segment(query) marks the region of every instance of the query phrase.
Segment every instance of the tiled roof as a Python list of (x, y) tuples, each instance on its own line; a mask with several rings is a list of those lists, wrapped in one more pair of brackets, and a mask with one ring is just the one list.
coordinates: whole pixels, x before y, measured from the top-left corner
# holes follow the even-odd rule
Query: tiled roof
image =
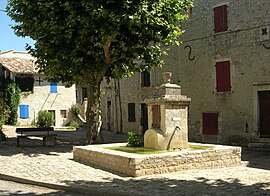
[(30, 55), (31, 54), (26, 53), (10, 51), (8, 51), (6, 52), (0, 53), (0, 64), (4, 67), (10, 71), (14, 73), (27, 74), (34, 74), (38, 73), (37, 65), (34, 63), (35, 59), (35, 58)]

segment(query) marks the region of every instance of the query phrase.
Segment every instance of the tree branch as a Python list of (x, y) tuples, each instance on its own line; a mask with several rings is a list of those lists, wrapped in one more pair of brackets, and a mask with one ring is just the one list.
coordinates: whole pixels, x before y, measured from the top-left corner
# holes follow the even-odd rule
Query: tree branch
[(108, 64), (106, 65), (111, 64), (115, 61), (114, 60), (111, 55), (110, 52), (110, 48), (111, 42), (110, 41), (106, 41), (105, 45), (104, 46), (104, 50), (103, 48), (104, 52), (105, 60), (105, 64)]

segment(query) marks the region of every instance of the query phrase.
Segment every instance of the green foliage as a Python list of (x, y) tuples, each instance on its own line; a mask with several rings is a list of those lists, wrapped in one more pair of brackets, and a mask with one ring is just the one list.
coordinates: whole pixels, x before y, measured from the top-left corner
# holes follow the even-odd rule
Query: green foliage
[(52, 113), (48, 111), (44, 110), (45, 111), (41, 111), (38, 113), (37, 122), (38, 123), (36, 123), (38, 127), (49, 127), (53, 125), (54, 123), (54, 117), (53, 113)]
[(91, 76), (99, 75), (109, 77), (122, 77), (131, 76), (137, 71), (149, 70), (151, 67), (161, 65), (163, 62), (161, 56), (166, 54), (166, 46), (178, 44), (178, 37), (183, 34), (179, 24), (187, 18), (187, 10), (192, 5), (191, 0), (147, 0), (141, 1), (119, 0), (112, 0), (108, 1), (100, 0), (77, 0), (79, 1), (67, 0), (63, 1), (55, 0), (46, 1), (42, 0), (25, 0), (21, 1), (15, 0), (9, 0), (7, 10), (9, 15), (16, 23), (14, 27), (16, 34), (20, 36), (28, 36), (36, 41), (35, 48), (27, 47), (32, 55), (36, 57), (41, 71), (56, 81), (73, 82), (81, 83)]
[(128, 142), (127, 146), (132, 147), (143, 147), (144, 143), (135, 132), (128, 132)]
[(76, 116), (80, 114), (80, 112), (81, 108), (79, 104), (74, 104), (71, 106), (71, 110), (72, 114)]
[(135, 147), (119, 146), (111, 146), (109, 147), (103, 147), (106, 149), (119, 151), (129, 153), (137, 154), (141, 155), (150, 154), (154, 154), (167, 153), (171, 151), (161, 150), (150, 149), (139, 147)]
[[(179, 44), (178, 38), (183, 32), (180, 25), (187, 17), (188, 9), (192, 4), (191, 0), (146, 0), (142, 1), (128, 0), (62, 0), (64, 1), (54, 0), (47, 1), (41, 0), (8, 0), (7, 13), (15, 22), (14, 28), (15, 32), (18, 36), (28, 36), (37, 42), (34, 47), (27, 46), (27, 50), (37, 59), (37, 63), (40, 71), (46, 75), (48, 79), (56, 82), (60, 81), (70, 84), (75, 83), (87, 86), (90, 92), (87, 109), (88, 113), (86, 121), (88, 130), (87, 138), (87, 142), (92, 141), (98, 134), (100, 127), (96, 119), (100, 119), (100, 83), (104, 77), (109, 78), (118, 78), (131, 76), (136, 72), (141, 72), (163, 64), (162, 56), (166, 54), (166, 52), (170, 45)], [(94, 110), (91, 108), (99, 108)]]
[(74, 121), (70, 122), (70, 123), (68, 127), (68, 129), (73, 130), (78, 128), (79, 127), (79, 123), (77, 121)]
[[(9, 111), (5, 110), (2, 110), (1, 108), (0, 115), (0, 132), (2, 130), (2, 126), (4, 125), (7, 120), (9, 116)], [(2, 106), (1, 107), (2, 109)]]
[(4, 93), (3, 97), (4, 103), (4, 114), (5, 123), (8, 124), (12, 125), (16, 125), (18, 118), (18, 109), (20, 101), (20, 90), (16, 83), (12, 82), (14, 81), (5, 81), (4, 88)]
[(4, 116), (2, 111), (1, 109), (0, 116), (0, 133), (2, 131), (2, 127), (4, 124)]

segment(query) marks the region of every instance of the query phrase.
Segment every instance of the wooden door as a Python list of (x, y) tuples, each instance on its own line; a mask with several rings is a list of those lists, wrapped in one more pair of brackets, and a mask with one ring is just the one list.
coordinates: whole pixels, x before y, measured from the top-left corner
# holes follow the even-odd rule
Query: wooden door
[(270, 91), (260, 91), (258, 92), (259, 104), (259, 121), (260, 125), (259, 129), (260, 133), (260, 137), (265, 138), (270, 138)]
[(153, 105), (152, 108), (152, 120), (153, 120), (152, 124), (152, 128), (160, 128), (161, 116), (160, 105)]

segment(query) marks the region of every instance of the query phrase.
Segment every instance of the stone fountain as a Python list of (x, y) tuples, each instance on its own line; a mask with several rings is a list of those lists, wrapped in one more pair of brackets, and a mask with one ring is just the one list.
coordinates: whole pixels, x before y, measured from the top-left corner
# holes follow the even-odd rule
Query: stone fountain
[[(241, 164), (241, 147), (235, 147), (219, 145), (192, 143), (188, 143), (188, 106), (191, 99), (181, 94), (181, 87), (175, 84), (170, 84), (171, 73), (167, 72), (163, 74), (165, 83), (158, 87), (151, 98), (145, 100), (148, 108), (149, 130), (146, 131), (144, 138), (144, 144), (145, 148), (160, 150), (164, 150), (164, 152), (157, 154), (140, 155), (108, 149), (108, 147), (126, 146), (128, 143), (106, 144), (99, 145), (77, 146), (73, 146), (73, 156), (75, 161), (100, 167), (104, 169), (122, 174), (126, 176), (141, 176), (146, 175), (166, 173), (192, 169), (204, 169), (237, 166)], [(189, 145), (194, 145), (202, 147), (198, 150), (194, 150), (188, 149)]]
[(156, 91), (153, 97), (145, 100), (148, 108), (148, 120), (149, 130), (147, 130), (144, 136), (144, 144), (145, 148), (160, 150), (183, 149), (188, 147), (188, 106), (191, 100), (191, 99), (186, 96), (181, 94), (181, 87), (178, 85), (170, 83), (172, 73), (168, 72), (163, 73), (164, 83), (156, 89)]

